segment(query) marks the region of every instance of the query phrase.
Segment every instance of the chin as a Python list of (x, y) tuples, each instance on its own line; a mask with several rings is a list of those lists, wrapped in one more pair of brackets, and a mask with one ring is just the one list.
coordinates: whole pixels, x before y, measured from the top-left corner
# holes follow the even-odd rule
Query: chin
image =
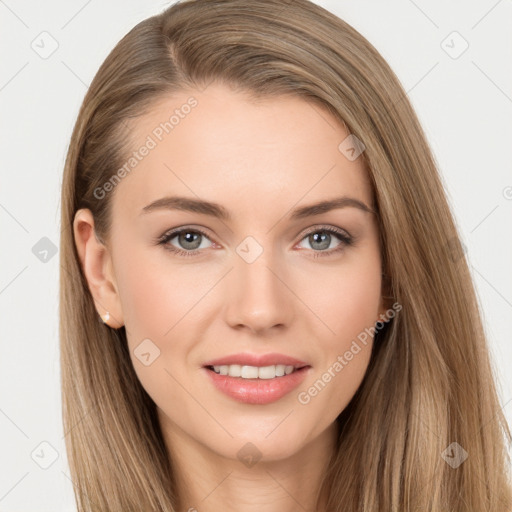
[(283, 460), (293, 456), (305, 448), (312, 439), (311, 434), (302, 421), (298, 426), (296, 418), (292, 420), (293, 412), (285, 421), (289, 411), (277, 420), (273, 416), (272, 421), (260, 421), (258, 425), (248, 425), (247, 421), (237, 429), (233, 424), (229, 430), (234, 437), (229, 443), (229, 453), (224, 454), (231, 458), (235, 457), (243, 462), (243, 456), (257, 458), (263, 462)]

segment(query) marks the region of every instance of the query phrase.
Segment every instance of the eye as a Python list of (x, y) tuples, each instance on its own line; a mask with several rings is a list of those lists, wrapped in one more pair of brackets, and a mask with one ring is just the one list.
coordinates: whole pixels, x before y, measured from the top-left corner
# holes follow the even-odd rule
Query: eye
[[(313, 257), (328, 256), (342, 251), (345, 247), (353, 244), (354, 240), (346, 231), (330, 226), (322, 226), (314, 228), (305, 234), (301, 240), (307, 240), (311, 247), (313, 252)], [(202, 249), (208, 248), (203, 243), (205, 239), (210, 240), (207, 234), (203, 231), (197, 228), (183, 228), (173, 230), (164, 234), (155, 241), (159, 245), (163, 245), (165, 249), (170, 251), (180, 256), (195, 256), (200, 254)], [(340, 242), (336, 247), (330, 248), (334, 236)], [(176, 238), (176, 245), (171, 242)]]
[[(182, 256), (193, 256), (198, 254), (200, 250), (206, 248), (202, 243), (202, 238), (208, 239), (208, 236), (202, 231), (198, 229), (184, 228), (182, 229), (174, 230), (165, 234), (157, 240), (157, 243), (163, 245), (168, 250)], [(175, 237), (177, 242), (180, 246), (176, 247), (171, 242)], [(181, 249), (182, 246), (185, 250)]]
[[(353, 244), (354, 240), (347, 232), (338, 228), (322, 226), (320, 226), (308, 232), (302, 240), (307, 240), (313, 250), (313, 257), (326, 256), (341, 252), (345, 247)], [(340, 243), (334, 248), (328, 249), (333, 241), (333, 235)]]

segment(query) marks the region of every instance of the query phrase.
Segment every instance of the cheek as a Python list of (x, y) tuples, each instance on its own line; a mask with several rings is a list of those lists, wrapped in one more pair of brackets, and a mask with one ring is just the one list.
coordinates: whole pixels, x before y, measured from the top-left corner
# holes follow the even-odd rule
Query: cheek
[(374, 326), (378, 319), (381, 296), (381, 284), (380, 261), (373, 254), (368, 257), (357, 257), (354, 262), (348, 262), (337, 267), (324, 268), (305, 284), (301, 286), (301, 297), (305, 297), (304, 303), (319, 317), (319, 332), (328, 345), (341, 349), (367, 328)]
[[(158, 340), (168, 339), (179, 322), (194, 306), (204, 293), (204, 288), (190, 272), (180, 272), (177, 268), (165, 263), (165, 258), (160, 258), (156, 261), (143, 253), (138, 256), (132, 253), (131, 257), (123, 260), (119, 274), (121, 304), (126, 328), (133, 340), (147, 338)], [(137, 265), (131, 264), (137, 260)]]
[(365, 272), (340, 273), (337, 278), (330, 281), (326, 290), (323, 303), (319, 301), (316, 307), (323, 311), (322, 320), (326, 326), (324, 335), (316, 339), (318, 345), (319, 363), (311, 376), (298, 391), (297, 400), (308, 414), (321, 416), (325, 424), (332, 422), (346, 407), (360, 386), (370, 361), (373, 342), (373, 328), (377, 319), (380, 299), (380, 272), (375, 273), (367, 268)]
[[(116, 268), (118, 278), (119, 290), (130, 355), (135, 370), (142, 385), (157, 403), (164, 404), (179, 398), (180, 392), (172, 376), (181, 381), (186, 381), (186, 364), (190, 352), (200, 335), (197, 326), (203, 311), (201, 301), (210, 287), (207, 279), (200, 281), (191, 265), (186, 271), (168, 262), (165, 254), (159, 254), (155, 251), (126, 251), (127, 257), (121, 259)], [(150, 353), (145, 362), (143, 354)]]
[[(316, 411), (329, 410), (327, 421), (332, 421), (348, 404), (361, 384), (370, 360), (373, 341), (373, 329), (378, 318), (381, 295), (381, 274), (379, 252), (375, 251), (360, 252), (352, 259), (347, 258), (343, 265), (334, 268), (322, 270), (323, 276), (316, 274), (314, 281), (316, 286), (309, 285), (303, 289), (303, 295), (311, 298), (310, 308), (317, 313), (321, 320), (318, 332), (323, 332), (315, 339), (318, 345), (319, 363), (313, 375), (301, 388), (297, 397), (299, 403), (311, 412)], [(323, 286), (317, 285), (324, 282)]]
[(366, 271), (359, 272), (354, 272), (346, 276), (339, 284), (340, 291), (338, 293), (339, 300), (335, 301), (336, 307), (336, 311), (332, 311), (334, 318), (335, 325), (334, 330), (344, 338), (357, 336), (360, 332), (366, 328), (374, 325), (378, 317), (381, 289), (381, 281), (379, 273), (376, 275), (366, 268)]
[[(186, 336), (194, 311), (193, 306), (204, 293), (196, 284), (189, 274), (177, 272), (163, 261), (155, 262), (145, 251), (131, 251), (128, 257), (123, 259), (118, 266), (119, 291), (131, 361), (139, 380), (146, 391), (160, 407), (170, 403), (178, 404), (182, 402), (181, 389), (174, 379), (181, 382), (186, 380), (184, 365), (175, 362), (185, 360), (190, 347), (192, 336)], [(177, 338), (180, 342), (174, 343)]]

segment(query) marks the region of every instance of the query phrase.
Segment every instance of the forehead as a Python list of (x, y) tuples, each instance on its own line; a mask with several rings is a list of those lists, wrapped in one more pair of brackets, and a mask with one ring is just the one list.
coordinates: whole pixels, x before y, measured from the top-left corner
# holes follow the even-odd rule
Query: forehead
[(218, 85), (212, 85), (202, 92), (194, 90), (177, 92), (156, 102), (145, 115), (130, 121), (130, 150), (124, 159), (125, 176), (115, 188), (114, 209), (122, 208), (125, 215), (134, 215), (148, 203), (167, 194), (199, 197), (223, 204), (236, 203), (250, 210), (264, 209), (273, 205), (278, 201), (289, 208), (299, 202), (310, 202), (320, 198), (347, 193), (371, 204), (371, 189), (362, 158), (350, 160), (340, 148), (340, 144), (350, 135), (337, 119), (319, 105), (296, 96), (266, 97), (255, 101), (246, 94)]

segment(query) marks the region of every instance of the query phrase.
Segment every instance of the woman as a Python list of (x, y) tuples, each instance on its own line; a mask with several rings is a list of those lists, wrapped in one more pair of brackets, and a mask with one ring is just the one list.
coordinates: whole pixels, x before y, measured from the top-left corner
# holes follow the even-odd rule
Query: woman
[(430, 149), (408, 99), (391, 69), (369, 42), (342, 20), (309, 1), (186, 0), (139, 24), (125, 36), (102, 64), (83, 102), (69, 148), (62, 187), (61, 294), (61, 342), (64, 421), (69, 462), (79, 511), (177, 510), (454, 511), (506, 511), (512, 506), (506, 463), (510, 431), (501, 410), (471, 278)]

